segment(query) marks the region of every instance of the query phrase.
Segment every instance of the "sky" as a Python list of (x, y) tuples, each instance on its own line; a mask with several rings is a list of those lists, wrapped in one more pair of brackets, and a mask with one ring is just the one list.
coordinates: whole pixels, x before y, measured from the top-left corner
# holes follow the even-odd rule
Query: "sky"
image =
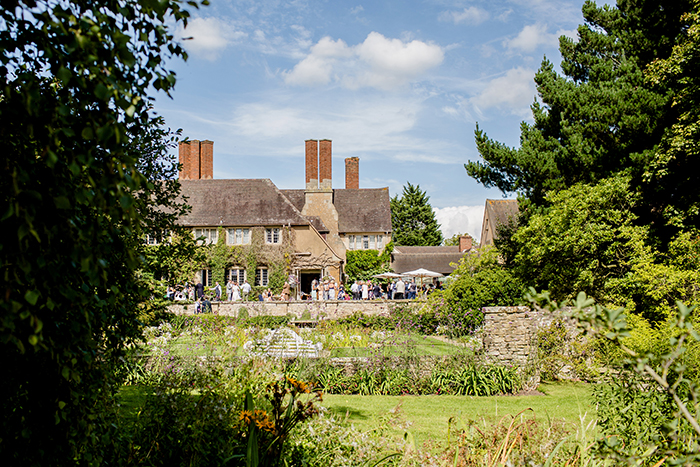
[(513, 147), (518, 147), (521, 121), (532, 122), (530, 106), (537, 97), (533, 78), (544, 57), (559, 66), (558, 36), (576, 37), (576, 27), (582, 23), (581, 0), (397, 1), (212, 0), (210, 6), (193, 11), (187, 27), (176, 30), (189, 55), (187, 62), (173, 61), (170, 66), (178, 75), (172, 98), (157, 96), (155, 109), (172, 129), (181, 128), (189, 139), (214, 140), (214, 178), (269, 178), (281, 189), (304, 188), (304, 141), (308, 139), (332, 139), (333, 152), (333, 188), (344, 188), (344, 158), (360, 157), (360, 188), (388, 187), (391, 196), (400, 194), (407, 181), (427, 192), (445, 237), (465, 232), (479, 239), (485, 200), (504, 198), (500, 190), (485, 188), (467, 175), (463, 163), (480, 160), (473, 137), (477, 123), (491, 138)]

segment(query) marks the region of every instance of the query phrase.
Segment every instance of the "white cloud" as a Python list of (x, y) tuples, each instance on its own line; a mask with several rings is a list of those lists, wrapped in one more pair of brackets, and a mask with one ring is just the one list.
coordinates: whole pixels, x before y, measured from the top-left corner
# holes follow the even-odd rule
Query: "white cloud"
[(349, 46), (343, 41), (339, 39), (335, 41), (329, 37), (324, 37), (310, 49), (310, 53), (291, 70), (282, 73), (287, 84), (311, 86), (327, 84), (334, 80), (350, 90), (365, 87), (371, 87), (381, 89), (390, 89), (404, 85), (442, 63), (444, 56), (444, 49), (437, 45), (416, 40), (408, 41), (387, 38), (376, 32), (371, 32), (363, 42), (354, 46)]
[(216, 18), (194, 18), (189, 21), (186, 28), (180, 27), (179, 32), (179, 38), (192, 38), (184, 41), (184, 46), (191, 55), (208, 60), (214, 60), (218, 58), (220, 54), (229, 44), (248, 35), (244, 32), (236, 30), (233, 26), (222, 21)]
[(490, 16), (488, 12), (484, 9), (472, 6), (460, 11), (445, 11), (440, 14), (439, 20), (453, 22), (456, 24), (464, 23), (474, 25), (480, 24), (487, 20)]
[(517, 67), (507, 71), (505, 75), (491, 80), (481, 92), (470, 100), (479, 113), (483, 109), (493, 108), (508, 109), (513, 115), (525, 116), (529, 116), (529, 106), (533, 102), (535, 94), (535, 87), (533, 79), (535, 71), (533, 70)]
[(528, 53), (534, 52), (539, 46), (552, 47), (558, 47), (558, 41), (560, 36), (564, 35), (575, 39), (577, 36), (577, 30), (559, 30), (555, 33), (551, 34), (546, 31), (546, 27), (542, 24), (539, 23), (525, 26), (515, 38), (505, 40), (503, 44), (506, 48), (523, 52)]
[(350, 9), (350, 14), (355, 15), (356, 15), (364, 11), (364, 9), (362, 5), (359, 5)]
[(444, 238), (449, 238), (458, 233), (462, 234), (467, 233), (479, 242), (484, 211), (484, 205), (479, 206), (462, 206), (439, 208), (433, 208), (437, 221), (441, 226), (441, 230)]

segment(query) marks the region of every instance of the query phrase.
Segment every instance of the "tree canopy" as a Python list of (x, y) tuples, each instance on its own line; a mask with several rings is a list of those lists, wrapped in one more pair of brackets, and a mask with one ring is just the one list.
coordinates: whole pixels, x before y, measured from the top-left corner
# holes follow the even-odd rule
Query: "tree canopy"
[[(589, 0), (582, 7), (585, 24), (578, 27), (578, 41), (564, 36), (560, 40), (563, 76), (556, 72), (552, 63), (545, 58), (535, 78), (539, 99), (532, 106), (534, 124), (521, 123), (520, 148), (512, 148), (491, 139), (477, 126), (476, 143), (484, 162), (472, 161), (464, 165), (468, 174), (488, 187), (497, 187), (505, 192), (519, 192), (536, 204), (545, 204), (546, 191), (563, 189), (578, 183), (592, 183), (622, 171), (635, 176), (633, 187), (638, 186), (666, 131), (677, 118), (679, 109), (674, 104), (673, 94), (668, 83), (661, 79), (653, 84), (645, 75), (646, 68), (655, 60), (669, 58), (678, 38), (685, 34), (687, 18), (683, 15), (690, 9), (691, 1), (664, 2), (657, 0), (619, 0), (616, 7), (600, 6)], [(651, 203), (641, 203), (648, 207), (646, 215), (652, 215)]]
[(402, 196), (395, 195), (390, 201), (391, 209), (393, 235), (392, 239), (395, 244), (409, 246), (437, 246), (442, 243), (443, 237), (426, 193), (420, 189), (419, 185), (413, 185), (409, 182), (403, 189)]
[(176, 174), (176, 162), (165, 153), (176, 137), (149, 108), (151, 90), (171, 91), (176, 77), (166, 64), (171, 58), (187, 56), (174, 39), (171, 28), (189, 17), (179, 1), (122, 0), (57, 2), (28, 0), (4, 2), (0, 15), (0, 135), (5, 143), (0, 184), (2, 201), (0, 261), (3, 300), (0, 304), (0, 354), (6, 366), (0, 391), (0, 449), (9, 464), (38, 465), (63, 465), (77, 463), (105, 463), (112, 445), (109, 402), (115, 366), (126, 345), (140, 334), (138, 309), (149, 293), (138, 273), (144, 262), (139, 249), (144, 234), (167, 230), (184, 207), (176, 201), (177, 180), (164, 181)]
[(637, 313), (651, 321), (662, 320), (678, 299), (697, 304), (697, 272), (680, 258), (692, 257), (697, 250), (700, 215), (700, 141), (698, 104), (698, 54), (700, 35), (700, 2), (693, 0), (666, 2), (658, 0), (619, 0), (614, 8), (587, 1), (582, 8), (585, 23), (578, 28), (578, 40), (560, 38), (561, 76), (546, 57), (535, 77), (539, 98), (532, 106), (534, 124), (521, 123), (520, 148), (511, 148), (491, 139), (477, 126), (476, 142), (483, 161), (464, 164), (468, 174), (485, 185), (520, 194), (521, 214), (517, 223), (496, 241), (502, 256), (511, 271), (527, 285), (547, 289), (557, 298), (571, 298), (579, 291)]

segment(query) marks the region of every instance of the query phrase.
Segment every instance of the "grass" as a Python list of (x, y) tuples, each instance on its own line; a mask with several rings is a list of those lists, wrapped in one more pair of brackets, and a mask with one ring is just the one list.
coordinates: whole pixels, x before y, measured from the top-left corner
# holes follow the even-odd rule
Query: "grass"
[(573, 428), (580, 424), (580, 416), (587, 414), (586, 420), (594, 419), (595, 414), (590, 385), (579, 383), (557, 383), (555, 384), (542, 384), (539, 389), (544, 395), (479, 397), (437, 395), (419, 396), (372, 396), (324, 395), (324, 406), (347, 422), (353, 424), (362, 431), (370, 431), (382, 427), (389, 436), (403, 437), (405, 432), (410, 432), (418, 446), (430, 441), (447, 439), (449, 420), (459, 426), (473, 420), (482, 425), (493, 425), (506, 416), (514, 416), (526, 409), (533, 409), (524, 416), (535, 417), (541, 421), (552, 420), (562, 420)]
[[(432, 337), (413, 335), (405, 335), (398, 338), (395, 344), (388, 343), (383, 345), (382, 354), (389, 356), (397, 356), (406, 354), (406, 349), (410, 347), (418, 356), (441, 356), (457, 354), (464, 351), (463, 348), (440, 340)], [(368, 357), (376, 355), (377, 350), (369, 347), (339, 347), (331, 350), (330, 357)]]

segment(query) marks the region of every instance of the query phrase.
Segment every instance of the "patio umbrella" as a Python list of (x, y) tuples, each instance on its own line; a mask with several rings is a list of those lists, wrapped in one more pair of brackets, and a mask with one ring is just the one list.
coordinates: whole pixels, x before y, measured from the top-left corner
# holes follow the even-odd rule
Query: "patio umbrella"
[(438, 277), (442, 277), (443, 274), (425, 269), (424, 268), (420, 268), (415, 270), (402, 273), (401, 276), (418, 277), (422, 278), (425, 277), (429, 277), (433, 278)]
[[(425, 269), (424, 268), (420, 268), (415, 270), (402, 273), (401, 276), (406, 276), (420, 278), (421, 286), (423, 283), (423, 279), (427, 277), (434, 278), (439, 277), (443, 277), (443, 274)], [(422, 291), (421, 294), (422, 296)]]
[(374, 278), (380, 278), (384, 279), (391, 278), (397, 278), (402, 276), (399, 274), (394, 273), (390, 272), (386, 272), (384, 273), (378, 274), (371, 276)]

